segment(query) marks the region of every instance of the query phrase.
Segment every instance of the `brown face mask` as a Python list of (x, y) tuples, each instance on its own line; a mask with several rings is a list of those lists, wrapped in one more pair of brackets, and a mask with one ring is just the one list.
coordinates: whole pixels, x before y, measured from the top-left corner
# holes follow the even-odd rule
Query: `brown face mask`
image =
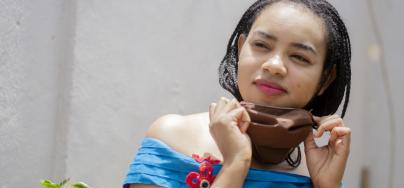
[[(298, 146), (308, 135), (312, 128), (316, 126), (311, 113), (303, 109), (285, 108), (266, 106), (259, 105), (243, 101), (240, 103), (247, 111), (251, 119), (251, 121), (247, 133), (251, 139), (254, 158), (262, 163), (277, 164), (285, 160), (292, 166), (297, 167), (300, 163), (300, 149)], [(298, 157), (297, 161), (292, 161), (290, 155), (296, 147), (299, 149)]]

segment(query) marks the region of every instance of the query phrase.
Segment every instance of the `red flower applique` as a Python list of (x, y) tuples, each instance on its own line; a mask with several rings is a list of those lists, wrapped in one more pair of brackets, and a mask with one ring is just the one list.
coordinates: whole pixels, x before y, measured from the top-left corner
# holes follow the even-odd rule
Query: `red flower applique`
[(220, 162), (220, 160), (218, 160), (212, 156), (208, 153), (205, 153), (203, 157), (199, 157), (201, 156), (194, 154), (193, 153), (192, 158), (199, 163), (200, 163), (199, 172), (190, 172), (186, 177), (186, 182), (189, 188), (209, 188), (210, 186), (213, 182), (216, 176), (213, 176), (213, 165), (221, 163)]

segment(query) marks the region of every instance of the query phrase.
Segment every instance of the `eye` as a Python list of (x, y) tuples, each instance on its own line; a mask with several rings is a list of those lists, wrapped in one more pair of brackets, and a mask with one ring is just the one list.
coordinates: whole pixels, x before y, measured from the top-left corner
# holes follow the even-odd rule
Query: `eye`
[(293, 54), (295, 55), (291, 55), (291, 58), (298, 61), (303, 63), (310, 64), (311, 63), (308, 59), (303, 56), (298, 54)]
[(254, 42), (253, 45), (255, 47), (262, 50), (270, 50), (271, 48), (266, 44), (262, 42)]

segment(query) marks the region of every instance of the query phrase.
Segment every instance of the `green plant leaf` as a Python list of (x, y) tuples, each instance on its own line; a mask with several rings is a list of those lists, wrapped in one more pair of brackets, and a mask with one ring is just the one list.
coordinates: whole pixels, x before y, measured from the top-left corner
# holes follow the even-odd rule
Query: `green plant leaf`
[(60, 185), (57, 184), (52, 182), (53, 181), (47, 180), (41, 180), (40, 183), (43, 187), (48, 188), (60, 188)]
[(72, 188), (92, 188), (90, 186), (82, 182), (79, 182), (74, 184), (73, 183)]

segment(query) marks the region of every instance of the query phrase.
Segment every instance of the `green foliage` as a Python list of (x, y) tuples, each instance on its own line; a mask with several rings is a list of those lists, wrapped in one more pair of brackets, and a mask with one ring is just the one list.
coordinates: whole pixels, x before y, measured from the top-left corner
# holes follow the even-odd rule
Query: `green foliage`
[[(59, 183), (55, 183), (49, 180), (41, 180), (39, 184), (46, 188), (62, 188), (71, 180), (68, 178)], [(82, 182), (78, 182), (74, 184), (73, 183), (72, 188), (91, 188), (90, 186)]]
[(53, 181), (47, 180), (41, 180), (40, 183), (43, 187), (48, 188), (59, 188), (62, 187), (58, 184), (51, 182)]
[(89, 188), (91, 187), (86, 184), (82, 182), (79, 182), (74, 184), (73, 183), (72, 188)]

